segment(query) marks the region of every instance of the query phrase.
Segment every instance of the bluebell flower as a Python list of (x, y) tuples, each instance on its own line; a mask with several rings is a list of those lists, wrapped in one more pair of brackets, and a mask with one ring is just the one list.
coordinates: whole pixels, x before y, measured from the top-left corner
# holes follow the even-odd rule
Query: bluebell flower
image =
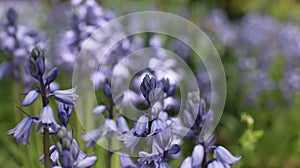
[(39, 122), (37, 128), (38, 131), (42, 126), (44, 127), (53, 129), (53, 131), (59, 131), (57, 130), (61, 127), (56, 123), (54, 116), (52, 108), (48, 105), (44, 107), (43, 107), (40, 113), (40, 116), (38, 122)]
[(182, 163), (180, 167), (181, 168), (192, 168), (192, 157), (190, 156), (188, 156)]
[(199, 144), (195, 146), (192, 153), (192, 167), (199, 167), (202, 163), (205, 153), (204, 148), (201, 144)]
[[(57, 150), (55, 145), (51, 146), (49, 149), (51, 162), (55, 164), (57, 164), (59, 160), (59, 154)], [(44, 155), (42, 155), (39, 159), (39, 160), (43, 165), (44, 163)]]
[(140, 136), (144, 134), (144, 133), (148, 128), (148, 117), (144, 115), (141, 115), (136, 124), (134, 128), (134, 134), (137, 134), (135, 135)]
[(78, 168), (88, 168), (93, 166), (97, 161), (97, 157), (95, 156), (88, 156), (83, 159), (79, 161), (78, 162), (76, 166)]
[(76, 87), (66, 90), (60, 90), (52, 91), (54, 92), (49, 95), (52, 96), (58, 101), (65, 104), (71, 105), (75, 107), (76, 107), (76, 103), (75, 102), (78, 98), (79, 97), (76, 93), (75, 95), (76, 89)]
[(214, 148), (214, 153), (216, 157), (216, 159), (224, 164), (228, 164), (229, 165), (234, 164), (240, 160), (241, 158), (241, 156), (237, 157), (233, 156), (227, 149), (222, 146), (218, 146)]
[(123, 116), (119, 116), (117, 120), (118, 131), (121, 133), (125, 133), (129, 131), (129, 128), (127, 124), (126, 120)]
[(101, 139), (102, 133), (103, 132), (98, 129), (94, 129), (96, 130), (93, 130), (84, 134), (82, 137), (83, 141), (86, 141), (87, 143), (86, 148), (89, 148), (95, 144), (100, 137)]
[(192, 153), (192, 156), (188, 156), (183, 162), (181, 166), (181, 168), (193, 168), (198, 167), (202, 164), (205, 153), (204, 148), (201, 144), (199, 144), (195, 146)]
[(104, 105), (101, 105), (97, 106), (95, 109), (94, 107), (93, 113), (96, 114), (101, 114), (107, 110), (107, 107)]
[(140, 86), (140, 89), (143, 95), (146, 99), (148, 102), (149, 100), (149, 94), (152, 90), (156, 88), (156, 81), (154, 77), (149, 78), (151, 77), (147, 74), (144, 78)]
[(65, 126), (67, 125), (70, 117), (72, 113), (73, 107), (73, 106), (61, 103), (59, 103), (58, 106), (58, 118), (61, 124)]
[(36, 90), (32, 90), (29, 92), (28, 93), (24, 99), (22, 103), (23, 106), (28, 106), (35, 102), (35, 101), (37, 98), (39, 94)]
[(34, 120), (37, 120), (37, 117), (26, 117), (14, 128), (8, 131), (7, 134), (14, 134), (14, 137), (19, 144), (22, 140), (24, 145), (29, 144), (29, 137), (32, 131), (33, 125)]
[(129, 154), (124, 153), (120, 153), (120, 166), (123, 168), (133, 168), (137, 167), (136, 164), (134, 164), (132, 160), (128, 155)]
[(207, 165), (207, 168), (230, 168), (230, 166), (229, 165), (225, 165), (221, 162), (215, 159), (214, 159), (210, 161), (209, 161)]
[(58, 73), (58, 69), (59, 68), (55, 67), (52, 69), (51, 70), (48, 74), (46, 78), (46, 84), (44, 85), (49, 85), (51, 83), (57, 78)]

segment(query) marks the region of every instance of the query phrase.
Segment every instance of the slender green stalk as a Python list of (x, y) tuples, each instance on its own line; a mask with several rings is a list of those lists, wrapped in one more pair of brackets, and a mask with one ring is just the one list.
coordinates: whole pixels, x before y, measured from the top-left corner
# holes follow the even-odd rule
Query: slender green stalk
[[(44, 151), (44, 167), (46, 168), (50, 168), (51, 166), (50, 157), (50, 153), (49, 149), (50, 147), (49, 132), (49, 128), (44, 127), (44, 143), (43, 147)], [(49, 101), (46, 95), (47, 94), (45, 84), (44, 86), (44, 82), (42, 76), (40, 76), (40, 82), (42, 95), (42, 99), (43, 107), (45, 107), (49, 102)]]
[(48, 128), (44, 128), (44, 166), (45, 168), (49, 168), (51, 167), (50, 158), (50, 153), (49, 149), (50, 147), (49, 134), (49, 130)]

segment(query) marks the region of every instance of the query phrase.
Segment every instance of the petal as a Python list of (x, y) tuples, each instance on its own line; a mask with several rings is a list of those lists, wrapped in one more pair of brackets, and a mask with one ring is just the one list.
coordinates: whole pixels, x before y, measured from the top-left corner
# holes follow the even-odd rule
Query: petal
[(48, 74), (46, 78), (46, 85), (50, 84), (51, 83), (57, 78), (58, 72), (58, 68), (56, 67), (54, 67)]
[(222, 163), (233, 164), (240, 160), (241, 158), (241, 156), (237, 157), (233, 156), (227, 149), (222, 146), (218, 146), (217, 148), (216, 146), (214, 153), (217, 159), (218, 160), (222, 162)]
[(79, 168), (85, 168), (93, 166), (96, 162), (97, 161), (97, 157), (95, 156), (90, 156), (92, 157), (87, 157), (80, 161), (79, 162), (77, 166)]
[(209, 162), (207, 168), (224, 168), (223, 164), (219, 161), (217, 160), (213, 160)]
[(192, 159), (190, 156), (186, 158), (181, 165), (181, 167), (179, 168), (192, 168)]
[(26, 96), (23, 101), (22, 104), (24, 106), (28, 106), (32, 104), (37, 98), (38, 96), (38, 92), (35, 90), (31, 90)]
[(135, 133), (138, 135), (142, 135), (147, 128), (148, 122), (148, 117), (144, 115), (142, 115), (137, 122), (135, 126)]
[(123, 116), (119, 116), (121, 117), (118, 117), (117, 122), (117, 124), (119, 132), (124, 133), (128, 132), (129, 130), (129, 128), (125, 119)]
[(94, 108), (93, 113), (96, 114), (101, 114), (107, 110), (105, 109), (107, 109), (105, 105), (99, 105), (101, 106), (96, 106), (98, 107)]
[(70, 89), (64, 90), (57, 90), (52, 93), (54, 94), (61, 94), (65, 95), (70, 94), (74, 94), (76, 92), (77, 86), (74, 87)]
[(202, 145), (200, 144), (199, 144), (195, 146), (193, 150), (192, 157), (192, 166), (195, 167), (199, 167), (202, 163), (204, 155), (204, 149)]
[(191, 128), (193, 125), (195, 121), (193, 120), (192, 116), (189, 111), (185, 109), (183, 112), (183, 120), (186, 125)]
[(133, 163), (132, 159), (127, 155), (129, 154), (121, 153), (120, 156), (120, 164), (122, 168), (124, 167), (125, 168), (129, 167), (133, 168), (137, 166)]
[(169, 164), (166, 162), (161, 162), (159, 166), (159, 168), (171, 168)]

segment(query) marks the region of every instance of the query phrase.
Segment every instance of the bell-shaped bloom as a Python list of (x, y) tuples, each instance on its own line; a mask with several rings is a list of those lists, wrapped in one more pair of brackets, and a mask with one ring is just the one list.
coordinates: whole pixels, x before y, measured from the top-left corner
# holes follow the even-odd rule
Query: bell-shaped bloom
[(29, 92), (28, 93), (24, 99), (22, 103), (23, 106), (28, 106), (32, 104), (33, 102), (34, 104), (34, 102), (37, 98), (39, 93), (35, 90), (32, 90)]
[(95, 156), (88, 156), (78, 162), (77, 166), (75, 167), (80, 168), (88, 168), (93, 166), (97, 161), (97, 157)]
[(55, 99), (60, 102), (66, 104), (71, 105), (75, 107), (76, 105), (75, 101), (77, 100), (79, 96), (76, 93), (75, 95), (76, 89), (76, 87), (66, 90), (57, 90), (55, 91), (51, 94), (49, 95), (54, 96)]
[(233, 164), (240, 160), (241, 158), (241, 156), (237, 157), (233, 156), (227, 149), (221, 146), (216, 146), (218, 147), (215, 147), (214, 153), (216, 157), (217, 160), (223, 163), (228, 164)]
[(140, 117), (137, 122), (134, 129), (136, 134), (139, 136), (141, 136), (148, 128), (148, 117), (144, 115), (140, 116)]
[(100, 129), (97, 129), (93, 130), (84, 134), (82, 137), (83, 140), (87, 142), (86, 148), (89, 148), (94, 145), (97, 141), (102, 135), (102, 131), (98, 130)]
[(48, 105), (44, 107), (43, 108), (40, 113), (39, 122), (38, 127), (37, 125), (37, 130), (39, 130), (42, 126), (46, 128), (50, 128), (54, 131), (59, 131), (57, 130), (61, 127), (56, 123), (54, 116), (52, 108)]
[(37, 119), (34, 117), (26, 117), (14, 128), (8, 131), (7, 134), (14, 134), (14, 137), (19, 144), (22, 140), (24, 145), (29, 144), (29, 137), (32, 131), (34, 119)]
[(124, 117), (123, 116), (119, 116), (121, 117), (118, 117), (117, 121), (118, 131), (122, 133), (125, 133), (129, 131), (129, 128), (127, 123)]
[(127, 155), (129, 154), (123, 153), (121, 153), (120, 156), (120, 164), (122, 168), (135, 168), (136, 166), (133, 162), (131, 158)]

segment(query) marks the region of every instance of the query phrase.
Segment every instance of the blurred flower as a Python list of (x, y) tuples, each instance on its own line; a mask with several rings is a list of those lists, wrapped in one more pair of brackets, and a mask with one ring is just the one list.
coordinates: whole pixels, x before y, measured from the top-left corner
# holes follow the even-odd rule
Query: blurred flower
[[(45, 37), (41, 36), (39, 32), (31, 29), (23, 25), (17, 24), (18, 17), (18, 13), (12, 8), (7, 10), (6, 16), (6, 20), (1, 20), (0, 27), (0, 49), (7, 52), (12, 55), (12, 58), (4, 61), (0, 66), (0, 80), (5, 75), (9, 74), (9, 70), (13, 70), (13, 75), (14, 79), (18, 80), (22, 80), (25, 85), (25, 89), (32, 82), (28, 75), (27, 66), (24, 62), (28, 59), (28, 54), (29, 56), (31, 51), (37, 44), (44, 45), (45, 41)], [(40, 67), (42, 71), (44, 67)]]

